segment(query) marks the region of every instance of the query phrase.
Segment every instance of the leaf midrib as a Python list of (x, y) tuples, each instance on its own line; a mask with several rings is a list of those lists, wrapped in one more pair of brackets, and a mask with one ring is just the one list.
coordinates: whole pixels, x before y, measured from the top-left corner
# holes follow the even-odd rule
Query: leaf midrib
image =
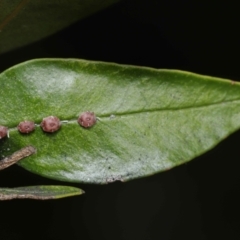
[[(99, 117), (101, 119), (108, 118), (112, 115), (116, 117), (120, 116), (132, 115), (144, 113), (166, 111), (181, 111), (190, 109), (194, 109), (201, 108), (210, 107), (222, 104), (235, 103), (240, 101), (240, 99), (237, 99), (233, 100), (229, 100), (218, 102), (207, 104), (203, 104), (196, 106), (188, 106), (176, 108), (155, 108), (147, 110), (142, 111), (140, 110), (136, 111), (132, 111), (119, 113), (112, 113), (114, 112), (96, 116)], [(69, 124), (77, 123), (77, 118), (74, 118), (70, 119), (65, 119), (61, 121), (67, 121), (67, 123), (62, 123), (65, 124)], [(11, 128), (7, 128), (11, 131), (17, 131), (17, 127), (9, 127)], [(40, 126), (40, 121), (39, 123), (35, 123), (37, 128), (38, 127)]]

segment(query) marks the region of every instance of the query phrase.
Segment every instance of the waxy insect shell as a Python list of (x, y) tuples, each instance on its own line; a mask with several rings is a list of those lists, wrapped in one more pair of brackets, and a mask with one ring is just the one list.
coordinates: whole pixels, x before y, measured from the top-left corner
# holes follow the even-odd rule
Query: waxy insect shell
[(30, 121), (23, 121), (22, 123), (21, 121), (17, 127), (19, 131), (19, 132), (24, 133), (29, 133), (35, 130), (35, 126), (34, 122)]
[(8, 128), (4, 126), (0, 126), (0, 139), (1, 139), (7, 136), (8, 134)]
[(43, 131), (48, 132), (53, 132), (57, 131), (61, 127), (61, 123), (58, 117), (54, 116), (50, 116), (45, 118), (44, 118), (41, 123), (40, 126), (42, 127)]
[(95, 115), (94, 112), (92, 112), (86, 111), (88, 112), (84, 112), (79, 116), (78, 121), (78, 123), (82, 126), (86, 128), (92, 127), (96, 122), (97, 120)]

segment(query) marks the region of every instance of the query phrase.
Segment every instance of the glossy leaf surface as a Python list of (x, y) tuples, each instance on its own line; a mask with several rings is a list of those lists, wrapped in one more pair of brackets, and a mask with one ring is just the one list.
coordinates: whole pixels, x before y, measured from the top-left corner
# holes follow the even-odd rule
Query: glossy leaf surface
[(74, 187), (62, 186), (27, 186), (29, 187), (8, 188), (0, 188), (0, 200), (22, 199), (27, 199), (27, 198), (31, 199), (42, 200), (56, 199), (73, 196), (83, 194), (84, 192), (80, 189)]
[[(7, 155), (24, 146), (31, 145), (37, 149), (37, 153), (19, 162), (21, 166), (37, 174), (51, 178), (65, 181), (95, 183), (105, 183), (117, 180), (124, 181), (153, 174), (173, 167), (186, 162), (214, 147), (231, 133), (239, 129), (240, 125), (240, 85), (236, 82), (174, 70), (159, 70), (147, 68), (71, 59), (42, 59), (24, 63), (11, 68), (0, 75), (0, 102), (2, 103), (0, 115), (0, 124), (10, 127), (10, 138), (0, 141), (0, 155)], [(60, 130), (55, 133), (44, 133), (39, 126), (42, 118), (52, 115), (58, 116), (63, 122)], [(99, 119), (92, 128), (86, 129), (80, 126), (77, 122), (78, 115), (85, 111), (93, 111)], [(22, 120), (32, 120), (38, 125), (35, 131), (28, 135), (20, 134), (15, 127)]]

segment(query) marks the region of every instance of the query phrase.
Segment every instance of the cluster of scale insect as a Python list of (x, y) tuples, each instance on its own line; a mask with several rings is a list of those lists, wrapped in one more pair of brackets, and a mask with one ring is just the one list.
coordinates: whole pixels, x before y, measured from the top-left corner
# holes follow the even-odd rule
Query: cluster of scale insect
[[(55, 132), (59, 130), (61, 126), (61, 122), (59, 118), (55, 116), (48, 116), (50, 117), (43, 118), (42, 122), (40, 124), (41, 127), (44, 132), (51, 133)], [(87, 111), (80, 114), (77, 121), (79, 125), (85, 128), (89, 128), (96, 124), (97, 119), (94, 113), (92, 112)], [(32, 121), (25, 120), (25, 121), (20, 122), (17, 127), (18, 131), (23, 134), (27, 134), (32, 132), (35, 130), (36, 124)], [(0, 124), (0, 139), (4, 138), (8, 136), (8, 128), (5, 126), (1, 126)]]

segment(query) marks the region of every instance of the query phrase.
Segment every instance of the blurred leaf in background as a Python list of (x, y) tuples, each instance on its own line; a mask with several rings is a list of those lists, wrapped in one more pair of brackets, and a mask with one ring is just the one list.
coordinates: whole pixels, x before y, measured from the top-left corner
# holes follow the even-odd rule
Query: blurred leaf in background
[(8, 51), (28, 44), (41, 39), (58, 31), (81, 19), (109, 6), (114, 3), (118, 2), (120, 0), (67, 0), (69, 1), (62, 0), (58, 1), (52, 0), (36, 0), (32, 1), (28, 0), (2, 0), (0, 3), (0, 54)]
[(68, 197), (73, 196), (80, 195), (84, 193), (81, 189), (73, 187), (65, 186), (26, 186), (28, 187), (8, 188), (0, 188), (0, 200), (22, 199), (26, 199), (45, 200), (56, 199)]

